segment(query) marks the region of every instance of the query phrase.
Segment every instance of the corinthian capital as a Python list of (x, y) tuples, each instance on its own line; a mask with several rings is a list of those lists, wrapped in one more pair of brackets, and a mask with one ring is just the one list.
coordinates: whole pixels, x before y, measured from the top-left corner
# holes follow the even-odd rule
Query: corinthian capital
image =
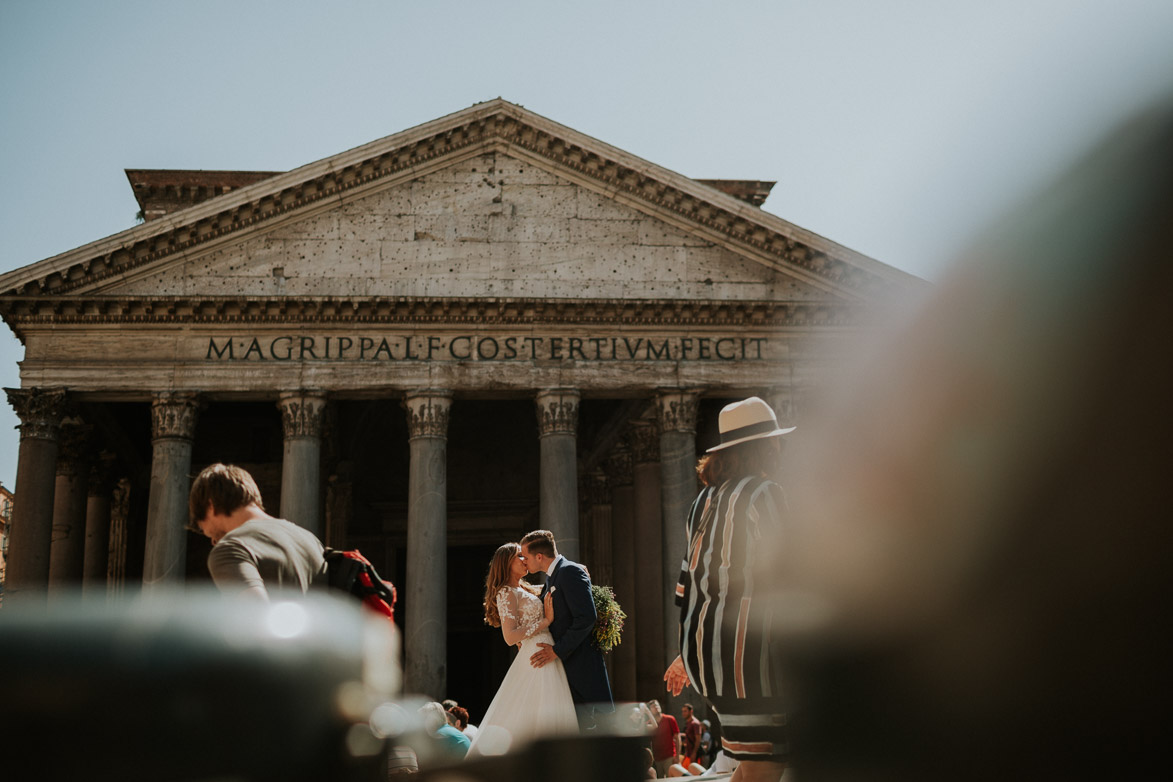
[(60, 446), (56, 468), (56, 474), (71, 477), (77, 476), (84, 467), (87, 476), (89, 467), (94, 457), (93, 436), (92, 427), (84, 424), (73, 422), (64, 422), (60, 430)]
[(447, 391), (428, 390), (409, 394), (405, 401), (410, 439), (426, 437), (437, 438), (446, 438), (449, 420), (451, 397)]
[(540, 436), (556, 434), (576, 435), (577, 429), (579, 402), (580, 396), (578, 391), (573, 389), (550, 389), (539, 392), (536, 398), (538, 423)]
[(699, 398), (695, 392), (672, 390), (659, 392), (656, 398), (658, 410), (660, 430), (664, 432), (677, 431), (695, 433)]
[(633, 463), (638, 464), (645, 464), (660, 462), (659, 428), (654, 423), (640, 420), (632, 423), (628, 437)]
[(193, 440), (199, 405), (198, 395), (192, 392), (158, 392), (153, 395), (151, 414), (152, 418), (152, 440), (171, 438)]
[(281, 413), (284, 435), (286, 439), (302, 437), (316, 438), (321, 436), (326, 404), (325, 394), (321, 392), (292, 391), (279, 394), (278, 406)]
[(631, 486), (633, 482), (633, 459), (631, 450), (627, 443), (620, 441), (614, 448), (604, 462), (604, 469), (611, 486)]
[(5, 388), (9, 403), (13, 407), (21, 421), (19, 427), (21, 439), (32, 438), (54, 440), (58, 438), (61, 423), (67, 408), (66, 390), (62, 389), (43, 389), (37, 388), (17, 389)]
[(108, 451), (101, 451), (93, 462), (87, 478), (87, 492), (89, 496), (95, 496), (108, 495), (113, 491), (118, 477), (117, 472), (118, 467), (115, 454)]
[(611, 501), (610, 487), (607, 475), (601, 468), (583, 476), (582, 475), (580, 496), (589, 505), (593, 506), (610, 505)]

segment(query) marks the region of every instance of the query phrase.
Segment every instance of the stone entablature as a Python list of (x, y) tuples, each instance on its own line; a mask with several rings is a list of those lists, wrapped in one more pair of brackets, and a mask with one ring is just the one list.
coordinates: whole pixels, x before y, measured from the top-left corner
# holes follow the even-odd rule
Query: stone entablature
[[(435, 385), (453, 389), (511, 393), (570, 384), (591, 396), (613, 396), (670, 387), (711, 389), (714, 393), (791, 385), (813, 369), (811, 339), (826, 347), (836, 344), (828, 333), (743, 326), (727, 328), (645, 328), (557, 323), (527, 329), (437, 323), (408, 328), (379, 324), (353, 324), (332, 329), (320, 325), (244, 324), (158, 326), (146, 324), (103, 326), (50, 324), (25, 329), (26, 357), (20, 368), (24, 386), (65, 387), (74, 393), (99, 393), (110, 399), (141, 399), (157, 388), (250, 394), (250, 398), (266, 398), (280, 389), (304, 387), (361, 394)], [(853, 332), (845, 329), (838, 337), (845, 347)]]
[(294, 323), (299, 324), (506, 324), (533, 325), (562, 323), (733, 328), (759, 327), (788, 328), (849, 328), (859, 325), (860, 313), (857, 307), (835, 302), (785, 302), (730, 300), (554, 299), (393, 299), (377, 297), (253, 297), (164, 296), (104, 297), (0, 297), (0, 313), (23, 341), (26, 330), (41, 325), (89, 325), (248, 324)]
[[(735, 336), (690, 332), (689, 336), (655, 334), (591, 336), (596, 333), (588, 330), (543, 335), (490, 332), (444, 328), (422, 333), (371, 330), (342, 333), (297, 330), (289, 333), (255, 332), (208, 337), (204, 360), (251, 363), (271, 361), (362, 362), (424, 361), (429, 362), (550, 362), (557, 361), (586, 362), (647, 361), (666, 362), (699, 361), (762, 361), (778, 355), (768, 336)], [(175, 357), (189, 360), (199, 356), (179, 354)]]

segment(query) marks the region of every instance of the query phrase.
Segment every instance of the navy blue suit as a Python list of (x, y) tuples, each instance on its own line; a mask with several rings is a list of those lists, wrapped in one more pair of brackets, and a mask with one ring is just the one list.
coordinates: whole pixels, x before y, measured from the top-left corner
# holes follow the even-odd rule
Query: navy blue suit
[(563, 664), (574, 701), (578, 706), (597, 704), (598, 710), (609, 712), (614, 710), (606, 667), (601, 652), (592, 645), (592, 636), (596, 620), (596, 615), (589, 576), (582, 566), (563, 557), (557, 563), (542, 592), (542, 599), (551, 588), (556, 587), (553, 596), (554, 619), (549, 628), (555, 642), (553, 649)]

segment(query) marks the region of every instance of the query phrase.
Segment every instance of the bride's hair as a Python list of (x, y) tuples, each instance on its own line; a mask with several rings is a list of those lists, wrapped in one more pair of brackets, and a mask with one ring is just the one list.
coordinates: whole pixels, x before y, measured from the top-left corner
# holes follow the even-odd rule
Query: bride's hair
[[(491, 560), (485, 582), (484, 609), (485, 615), (484, 619), (485, 623), (493, 627), (500, 627), (500, 618), (497, 606), (497, 594), (500, 589), (511, 585), (512, 581), (511, 570), (512, 563), (520, 551), (520, 544), (510, 542), (499, 547)], [(519, 586), (535, 594), (540, 590), (535, 586), (530, 584), (523, 579), (519, 582)]]

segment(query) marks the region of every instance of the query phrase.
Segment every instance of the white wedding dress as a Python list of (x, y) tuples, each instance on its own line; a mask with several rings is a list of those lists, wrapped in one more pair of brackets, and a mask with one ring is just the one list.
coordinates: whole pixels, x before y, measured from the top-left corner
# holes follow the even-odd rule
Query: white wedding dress
[(468, 756), (504, 754), (535, 738), (577, 732), (578, 724), (574, 705), (561, 660), (556, 659), (540, 668), (532, 667), (530, 656), (539, 650), (538, 642), (553, 644), (553, 639), (548, 630), (536, 630), (544, 617), (542, 602), (537, 596), (519, 587), (503, 587), (498, 591), (497, 602), (503, 636), (508, 644), (523, 639), (519, 651), (487, 711), (468, 752)]

